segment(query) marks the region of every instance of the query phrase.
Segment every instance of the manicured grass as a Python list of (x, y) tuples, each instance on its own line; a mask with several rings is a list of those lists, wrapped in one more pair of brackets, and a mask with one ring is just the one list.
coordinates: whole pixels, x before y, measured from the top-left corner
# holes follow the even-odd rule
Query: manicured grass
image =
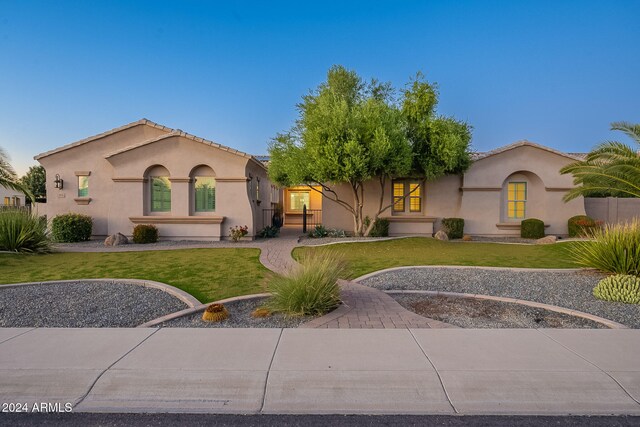
[(124, 278), (152, 280), (166, 283), (186, 291), (202, 302), (209, 302), (228, 297), (261, 292), (265, 292), (267, 278), (271, 273), (259, 263), (259, 249), (243, 248), (215, 248), (213, 249), (195, 249), (135, 252), (87, 253), (57, 253), (42, 255), (28, 255), (0, 254), (0, 284), (13, 283), (86, 278)]
[(418, 265), (453, 265), (540, 268), (579, 268), (569, 256), (569, 246), (575, 244), (570, 242), (550, 245), (520, 245), (472, 242), (444, 242), (429, 238), (407, 238), (379, 242), (357, 243), (349, 243), (317, 247), (301, 247), (295, 249), (293, 255), (296, 259), (308, 252), (332, 252), (341, 257), (349, 263), (352, 278), (371, 272), (392, 267)]

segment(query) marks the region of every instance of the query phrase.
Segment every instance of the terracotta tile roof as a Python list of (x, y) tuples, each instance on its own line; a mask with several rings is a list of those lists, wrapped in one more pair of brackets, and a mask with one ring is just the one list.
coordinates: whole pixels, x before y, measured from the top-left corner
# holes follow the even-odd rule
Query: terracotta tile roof
[(167, 127), (156, 123), (144, 118), (143, 119), (121, 126), (99, 134), (85, 138), (80, 140), (63, 146), (34, 156), (35, 161), (36, 160), (82, 145), (92, 141), (106, 137), (133, 127), (141, 125), (145, 125), (164, 130), (169, 133), (174, 130)]
[(534, 147), (543, 150), (565, 157), (575, 160), (583, 160), (586, 153), (565, 153), (540, 144), (534, 143), (527, 140), (522, 140), (511, 144), (500, 147), (490, 151), (472, 153), (471, 157), (472, 161), (476, 161), (508, 151), (519, 147), (526, 146)]

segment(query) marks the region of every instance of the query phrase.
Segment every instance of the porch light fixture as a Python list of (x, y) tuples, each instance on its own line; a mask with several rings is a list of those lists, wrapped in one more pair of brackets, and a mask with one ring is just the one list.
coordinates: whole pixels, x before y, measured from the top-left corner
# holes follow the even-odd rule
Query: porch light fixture
[(59, 174), (56, 174), (55, 176), (54, 185), (56, 189), (63, 189), (63, 179), (61, 179)]

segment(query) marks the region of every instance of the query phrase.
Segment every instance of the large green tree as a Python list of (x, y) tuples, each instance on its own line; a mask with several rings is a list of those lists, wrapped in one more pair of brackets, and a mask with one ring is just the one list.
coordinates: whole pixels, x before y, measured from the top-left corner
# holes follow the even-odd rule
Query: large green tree
[(46, 199), (46, 172), (43, 166), (39, 165), (37, 166), (31, 166), (25, 175), (20, 179), (20, 183), (24, 186), (29, 189), (36, 199)]
[(7, 153), (0, 147), (0, 186), (25, 193), (29, 198), (33, 200), (33, 196), (29, 190), (23, 185), (19, 181), (17, 175), (14, 170), (9, 161), (9, 157)]
[(640, 197), (640, 124), (633, 124), (626, 122), (615, 122), (610, 125), (612, 130), (622, 131), (634, 141), (637, 146), (633, 147), (617, 141), (608, 141), (601, 144), (588, 154), (584, 160), (572, 163), (561, 169), (561, 174), (573, 174), (575, 187), (564, 196), (564, 200), (568, 201), (580, 196), (599, 196), (603, 194), (624, 197)]
[[(356, 73), (341, 66), (334, 66), (329, 70), (326, 81), (315, 90), (304, 96), (298, 106), (299, 116), (294, 126), (287, 132), (279, 134), (272, 140), (269, 149), (270, 156), (269, 175), (272, 180), (283, 186), (307, 185), (316, 192), (315, 185), (321, 186), (323, 196), (347, 210), (353, 217), (355, 235), (367, 235), (378, 217), (393, 205), (384, 203), (384, 188), (389, 180), (398, 177), (414, 177), (434, 179), (448, 173), (463, 172), (470, 164), (469, 147), (472, 129), (466, 123), (436, 114), (438, 94), (436, 86), (428, 83), (420, 73), (400, 93), (400, 99), (396, 99), (396, 93), (390, 84), (376, 81), (365, 83)], [(364, 183), (376, 179), (380, 189), (376, 212), (364, 212), (365, 196)], [(346, 184), (350, 190), (350, 197), (339, 196), (336, 186)], [(364, 221), (370, 215), (371, 221)]]

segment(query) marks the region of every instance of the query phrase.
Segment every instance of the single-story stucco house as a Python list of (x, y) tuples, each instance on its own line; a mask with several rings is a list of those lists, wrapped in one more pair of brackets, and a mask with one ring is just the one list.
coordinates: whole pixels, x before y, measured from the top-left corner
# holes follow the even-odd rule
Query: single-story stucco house
[[(582, 155), (564, 153), (527, 141), (520, 141), (489, 152), (474, 154), (472, 166), (463, 174), (446, 176), (432, 182), (410, 179), (398, 179), (387, 183), (384, 193), (384, 206), (396, 201), (395, 205), (381, 216), (390, 220), (389, 235), (430, 235), (439, 229), (441, 218), (457, 217), (465, 220), (465, 233), (472, 235), (519, 235), (521, 220), (528, 218), (537, 218), (545, 222), (547, 234), (564, 235), (568, 234), (567, 221), (572, 216), (585, 214), (584, 199), (580, 197), (566, 203), (561, 198), (573, 185), (571, 175), (562, 175), (558, 172), (563, 166), (580, 159)], [(323, 224), (329, 228), (353, 229), (352, 215), (337, 204), (327, 201), (323, 205)], [(365, 214), (378, 211), (380, 184), (375, 180), (365, 185)], [(341, 199), (350, 200), (350, 189), (345, 185), (334, 188)], [(403, 201), (401, 197), (418, 185), (420, 187)]]
[(228, 236), (230, 227), (248, 225), (250, 238), (262, 227), (262, 209), (279, 203), (279, 194), (269, 182), (265, 165), (253, 156), (190, 134), (143, 119), (97, 135), (93, 136), (35, 156), (47, 171), (47, 194), (46, 213), (50, 219), (59, 214), (71, 212), (89, 215), (94, 219), (93, 236), (102, 237), (119, 232), (130, 236), (135, 224), (155, 224), (162, 239), (219, 240)]
[(1, 206), (12, 207), (18, 207), (25, 206), (26, 202), (26, 198), (25, 194), (19, 191), (14, 190), (0, 185), (0, 200)]
[[(47, 193), (46, 214), (51, 218), (61, 213), (74, 212), (90, 215), (94, 221), (93, 236), (101, 237), (119, 232), (130, 236), (135, 224), (156, 224), (162, 238), (216, 240), (228, 237), (230, 227), (248, 225), (250, 238), (271, 221), (275, 207), (281, 207), (286, 226), (301, 226), (303, 205), (308, 209), (312, 224), (322, 223), (327, 228), (353, 230), (352, 216), (336, 203), (322, 198), (318, 192), (304, 186), (279, 189), (270, 182), (267, 176), (268, 157), (259, 158), (207, 140), (143, 119), (41, 154), (35, 157), (47, 170)], [(432, 182), (409, 179), (397, 179), (388, 183), (384, 192), (384, 204), (397, 203), (382, 216), (390, 220), (390, 235), (431, 235), (439, 229), (441, 218), (457, 217), (465, 219), (465, 233), (473, 235), (518, 235), (521, 221), (527, 218), (543, 219), (548, 234), (566, 235), (568, 218), (586, 213), (582, 197), (566, 203), (561, 198), (572, 186), (572, 176), (558, 173), (562, 167), (581, 158), (578, 154), (563, 153), (528, 141), (520, 141), (489, 152), (474, 154), (472, 166), (463, 174), (446, 176)], [(375, 180), (365, 185), (365, 214), (374, 215), (379, 201), (379, 183)], [(350, 191), (346, 185), (333, 187), (342, 199), (350, 200)], [(404, 200), (403, 195), (419, 184), (419, 188)]]

